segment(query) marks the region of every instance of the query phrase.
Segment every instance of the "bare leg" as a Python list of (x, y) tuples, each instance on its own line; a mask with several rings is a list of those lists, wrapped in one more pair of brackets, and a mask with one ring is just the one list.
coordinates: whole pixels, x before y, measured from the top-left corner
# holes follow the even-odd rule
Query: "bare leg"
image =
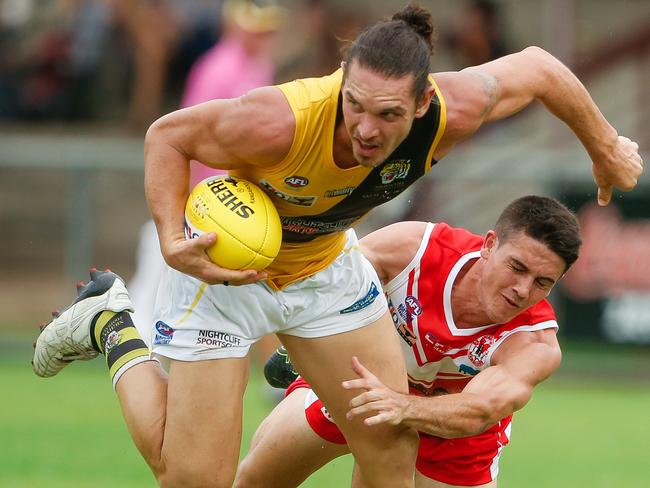
[(354, 331), (315, 339), (308, 339), (284, 335), (278, 335), (289, 352), (293, 363), (324, 403), (346, 438), (357, 463), (359, 472), (355, 479), (356, 486), (381, 487), (412, 487), (418, 443), (417, 433), (410, 429), (391, 426), (366, 426), (360, 418), (349, 422), (346, 417), (350, 401), (358, 392), (344, 390), (341, 386), (342, 381), (356, 377), (351, 367), (351, 357), (355, 355), (388, 386), (398, 391), (407, 392), (406, 370), (399, 343), (390, 316), (386, 314), (375, 323)]
[(122, 280), (112, 272), (91, 270), (91, 282), (79, 287), (78, 298), (61, 312), (54, 313), (54, 319), (43, 329), (34, 346), (33, 369), (38, 376), (49, 377), (56, 375), (73, 359), (91, 359), (104, 352), (110, 376), (115, 385), (125, 422), (136, 445), (153, 471), (162, 487), (230, 487), (235, 477), (241, 437), (243, 396), (248, 376), (248, 361), (246, 357), (189, 362), (171, 361), (169, 378), (157, 362), (149, 360), (149, 350), (139, 336), (127, 312), (132, 306)]
[(324, 440), (314, 433), (305, 418), (304, 403), (308, 389), (300, 388), (281, 401), (258, 428), (253, 438), (250, 450), (238, 468), (235, 488), (286, 488), (297, 487), (312, 473), (330, 461), (349, 452), (347, 445), (335, 444)]
[[(463, 485), (452, 485), (440, 482), (427, 477), (416, 471), (416, 488), (463, 488)], [(472, 488), (497, 488), (497, 481), (495, 480), (485, 484), (477, 485)]]
[(265, 336), (264, 336), (253, 345), (251, 349), (251, 355), (256, 367), (261, 370), (267, 360), (276, 350), (281, 345), (275, 334), (270, 334)]
[(126, 371), (117, 383), (116, 390), (125, 422), (136, 446), (156, 476), (164, 470), (161, 455), (166, 419), (166, 410), (168, 383), (167, 374), (157, 362), (149, 361), (137, 365)]
[(205, 486), (230, 487), (234, 479), (241, 440), (243, 395), (248, 377), (248, 360), (243, 358), (192, 362), (172, 361), (168, 384), (157, 363), (149, 362), (138, 365), (127, 371), (118, 382), (116, 390), (119, 397), (124, 417), (134, 442), (154, 472), (161, 486)]

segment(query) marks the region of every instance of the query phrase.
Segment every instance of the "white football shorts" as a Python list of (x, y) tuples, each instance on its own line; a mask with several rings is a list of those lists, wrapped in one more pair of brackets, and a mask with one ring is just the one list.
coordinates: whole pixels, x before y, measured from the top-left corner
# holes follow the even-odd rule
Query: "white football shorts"
[(307, 338), (323, 337), (361, 328), (378, 320), (387, 310), (386, 300), (376, 271), (358, 248), (356, 233), (348, 229), (346, 245), (334, 262), (322, 271), (290, 285), (277, 292), (263, 282), (241, 286), (208, 285), (194, 278), (167, 267), (163, 273), (156, 300), (151, 348), (155, 355), (177, 360), (188, 361), (244, 357), (252, 344), (266, 334), (279, 333)]

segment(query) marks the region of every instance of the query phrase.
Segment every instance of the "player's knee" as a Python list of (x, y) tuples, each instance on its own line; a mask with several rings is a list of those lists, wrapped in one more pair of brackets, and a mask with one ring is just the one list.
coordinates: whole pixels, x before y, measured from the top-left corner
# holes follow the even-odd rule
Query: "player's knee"
[(393, 449), (405, 452), (405, 457), (416, 459), (419, 443), (419, 435), (415, 429), (407, 428), (401, 426), (394, 429), (389, 435), (396, 440), (393, 442), (398, 445)]
[(190, 488), (230, 488), (233, 482), (234, 474), (229, 472), (229, 470), (222, 470), (207, 466), (195, 466), (181, 461), (174, 463), (168, 463), (164, 470), (157, 474), (157, 481), (162, 488), (175, 488), (179, 487)]
[(378, 461), (390, 464), (410, 464), (414, 465), (417, 454), (419, 442), (419, 437), (417, 433), (414, 429), (407, 428), (400, 426), (376, 426), (376, 428), (368, 429), (371, 435), (354, 436), (357, 438), (352, 438), (348, 437), (348, 442), (357, 462), (361, 464), (378, 464)]
[(369, 427), (364, 424), (355, 434), (354, 437), (358, 438), (360, 442), (364, 443), (377, 444), (378, 440), (387, 443), (383, 446), (375, 446), (379, 449), (389, 447), (394, 444), (398, 444), (407, 447), (416, 447), (418, 443), (418, 435), (416, 430), (400, 425), (396, 426), (387, 424), (382, 424)]
[(189, 477), (184, 473), (179, 476), (180, 473), (167, 474), (157, 479), (161, 488), (176, 488), (180, 487), (189, 488), (230, 488), (232, 485), (232, 479), (215, 479), (211, 477), (202, 476), (196, 473), (192, 473)]
[(259, 469), (254, 469), (254, 463), (251, 463), (247, 456), (240, 464), (238, 468), (236, 478), (232, 488), (262, 488), (269, 485), (265, 485), (265, 480)]
[(415, 471), (415, 465), (418, 449), (419, 438), (415, 429), (389, 429), (377, 436), (379, 441), (369, 442), (365, 439), (351, 448), (355, 459), (357, 475), (363, 486), (379, 486), (412, 487)]

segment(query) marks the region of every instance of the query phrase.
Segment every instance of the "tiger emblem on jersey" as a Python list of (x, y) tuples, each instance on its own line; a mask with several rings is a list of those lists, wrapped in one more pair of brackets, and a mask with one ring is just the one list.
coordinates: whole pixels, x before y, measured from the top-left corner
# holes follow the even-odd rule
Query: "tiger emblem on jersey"
[(381, 183), (385, 185), (391, 183), (396, 180), (400, 179), (404, 179), (408, 174), (411, 165), (409, 160), (398, 160), (386, 163), (380, 172)]

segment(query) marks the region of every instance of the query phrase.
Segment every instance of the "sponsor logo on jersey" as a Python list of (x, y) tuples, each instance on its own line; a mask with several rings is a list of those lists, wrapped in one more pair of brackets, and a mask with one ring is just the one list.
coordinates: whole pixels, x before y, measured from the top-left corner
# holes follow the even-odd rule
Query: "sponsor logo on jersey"
[(164, 344), (169, 344), (173, 338), (174, 330), (173, 328), (162, 321), (155, 322), (155, 335), (153, 343), (157, 345)]
[(307, 235), (326, 234), (346, 230), (358, 219), (354, 218), (341, 219), (335, 222), (324, 222), (309, 218), (309, 216), (301, 217), (291, 217), (281, 216), (282, 227), (284, 231)]
[(408, 318), (408, 315), (406, 315), (406, 308), (403, 303), (400, 303), (397, 307), (397, 312), (400, 317), (405, 323)]
[(399, 327), (400, 323), (399, 321), (399, 317), (393, 304), (391, 299), (387, 297), (387, 301), (388, 307), (390, 313), (395, 326)]
[(227, 333), (211, 330), (199, 330), (197, 339), (196, 340), (196, 344), (206, 346), (221, 348), (226, 348), (240, 345), (242, 340), (238, 337)]
[(494, 336), (490, 335), (486, 335), (478, 338), (473, 341), (468, 348), (468, 351), (467, 355), (473, 365), (479, 368), (483, 367), (490, 349), (496, 340)]
[(450, 347), (441, 342), (440, 342), (439, 338), (430, 332), (425, 333), (425, 339), (428, 343), (432, 345), (433, 347), (438, 353), (443, 354), (449, 351)]
[(391, 299), (387, 297), (388, 308), (397, 331), (404, 341), (412, 347), (417, 341), (417, 336), (413, 332), (411, 327), (410, 327), (402, 321), (400, 321), (400, 317), (399, 313), (396, 309)]
[(346, 187), (344, 188), (328, 190), (325, 191), (324, 196), (327, 198), (333, 198), (345, 195), (349, 195), (354, 191), (355, 187)]
[(479, 371), (467, 365), (463, 364), (462, 363), (459, 367), (459, 372), (460, 372), (464, 374), (473, 376), (478, 374), (480, 372)]
[(360, 194), (361, 199), (381, 203), (388, 201), (399, 195), (409, 186), (407, 181), (393, 183), (389, 186), (378, 187), (380, 189), (368, 189), (363, 193)]
[(412, 329), (409, 325), (402, 323), (397, 327), (397, 331), (404, 341), (411, 347), (415, 344), (417, 340), (417, 336), (413, 333)]
[(380, 172), (381, 181), (383, 185), (389, 184), (399, 179), (405, 179), (408, 174), (411, 165), (410, 160), (398, 160), (386, 163), (383, 167)]
[(262, 186), (268, 193), (289, 203), (295, 205), (308, 207), (313, 206), (317, 198), (316, 196), (303, 196), (293, 195), (283, 192), (276, 188), (271, 185), (267, 180), (264, 179), (260, 181), (260, 186)]
[(379, 290), (373, 281), (369, 290), (365, 296), (359, 300), (355, 302), (350, 306), (342, 310), (338, 313), (343, 314), (355, 312), (367, 307), (373, 303), (379, 294)]
[(294, 188), (301, 188), (306, 186), (309, 184), (309, 180), (305, 177), (295, 175), (293, 176), (287, 177), (284, 181), (287, 186)]

